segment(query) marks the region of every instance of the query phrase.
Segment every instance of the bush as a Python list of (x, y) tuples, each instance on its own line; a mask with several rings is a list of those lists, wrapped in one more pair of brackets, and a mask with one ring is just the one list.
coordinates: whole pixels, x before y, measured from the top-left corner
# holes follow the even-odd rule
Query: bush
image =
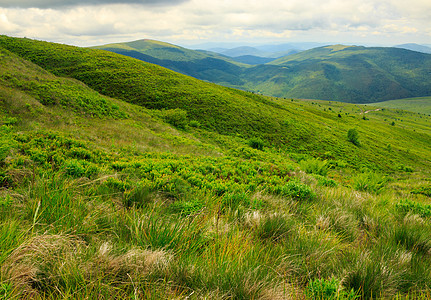
[(204, 203), (202, 201), (198, 200), (193, 200), (191, 201), (176, 201), (170, 205), (170, 210), (174, 213), (179, 213), (184, 216), (188, 216), (194, 214), (195, 214), (200, 211), (204, 207)]
[(313, 280), (308, 283), (306, 291), (306, 295), (308, 299), (323, 299), (327, 300), (338, 299), (355, 299), (360, 297), (354, 293), (353, 289), (349, 292), (340, 289), (340, 281), (335, 278), (330, 279), (317, 279)]
[(291, 197), (300, 200), (312, 200), (315, 198), (315, 194), (309, 186), (296, 181), (289, 181), (288, 183), (282, 186), (277, 186), (274, 190), (275, 193), (287, 197)]
[(431, 186), (425, 186), (418, 188), (410, 192), (413, 194), (421, 194), (426, 196), (431, 197)]
[(349, 141), (355, 145), (358, 146), (360, 146), (359, 135), (358, 131), (355, 129), (349, 129), (347, 134), (348, 140)]
[(195, 120), (191, 120), (189, 126), (190, 124), (190, 127), (198, 128), (202, 126), (201, 125), (199, 121)]
[(0, 127), (0, 163), (7, 157), (11, 148), (15, 146), (15, 142), (12, 137), (11, 133), (11, 129), (8, 127), (4, 125)]
[(161, 113), (161, 117), (168, 123), (178, 128), (184, 129), (188, 124), (188, 120), (187, 111), (180, 109), (176, 108), (178, 109), (163, 110)]
[(300, 163), (301, 169), (307, 173), (312, 174), (316, 174), (324, 176), (326, 176), (328, 172), (328, 163), (325, 159), (325, 161), (321, 161), (317, 159), (309, 159), (307, 160), (302, 160)]
[(258, 150), (263, 150), (264, 146), (264, 141), (263, 141), (259, 138), (253, 138), (251, 139), (250, 139), (248, 143), (250, 147), (251, 147)]
[(370, 172), (366, 172), (368, 173), (363, 173), (359, 174), (353, 178), (353, 188), (359, 191), (364, 191), (379, 194), (385, 186), (388, 180), (387, 180), (386, 176), (382, 175), (378, 173)]
[(400, 213), (405, 214), (409, 213), (410, 212), (414, 214), (420, 215), (422, 217), (431, 217), (431, 205), (427, 204), (423, 204), (419, 203), (406, 199), (407, 200), (402, 200), (398, 203), (396, 204), (396, 208)]
[(337, 182), (332, 179), (330, 179), (320, 175), (314, 175), (314, 176), (318, 181), (318, 185), (322, 186), (331, 187), (335, 187), (337, 186)]

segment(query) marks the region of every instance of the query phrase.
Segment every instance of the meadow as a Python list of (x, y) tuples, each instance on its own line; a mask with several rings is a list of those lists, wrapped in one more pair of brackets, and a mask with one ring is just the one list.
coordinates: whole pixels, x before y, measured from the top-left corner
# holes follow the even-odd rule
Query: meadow
[(431, 124), (429, 116), (412, 112), (329, 101), (272, 98), (209, 84), (148, 64), (107, 52), (25, 40), (0, 37), (0, 298), (11, 299), (366, 299), (374, 298), (427, 299), (431, 296), (431, 187)]

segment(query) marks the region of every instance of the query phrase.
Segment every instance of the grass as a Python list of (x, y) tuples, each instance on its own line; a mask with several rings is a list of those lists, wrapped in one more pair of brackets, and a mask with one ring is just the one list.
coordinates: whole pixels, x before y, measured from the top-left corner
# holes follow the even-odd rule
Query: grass
[[(430, 295), (431, 273), (428, 187), (430, 179), (429, 155), (430, 151), (429, 121), (425, 116), (389, 110), (369, 112), (365, 121), (358, 106), (334, 102), (272, 99), (202, 84), (210, 99), (230, 95), (251, 101), (250, 107), (244, 106), (252, 114), (257, 104), (280, 113), (277, 122), (261, 125), (285, 128), (278, 133), (261, 132), (253, 117), (244, 116), (242, 129), (234, 122), (209, 126), (203, 118), (198, 119), (201, 126), (191, 126), (196, 107), (170, 107), (151, 109), (104, 96), (92, 90), (76, 80), (64, 79), (4, 50), (2, 71), (15, 72), (22, 85), (4, 80), (0, 82), (1, 161), (0, 166), (0, 297), (43, 299), (97, 299), (142, 299), (286, 299), (355, 298), (426, 298)], [(31, 87), (36, 77), (49, 83), (66, 80), (65, 90), (78, 85), (85, 95), (89, 90), (89, 105), (70, 110), (60, 103), (67, 93), (58, 93), (58, 102), (43, 104)], [(123, 117), (85, 112), (100, 109), (90, 103), (104, 99), (108, 107), (117, 106)], [(361, 141), (361, 147), (354, 146), (346, 139), (349, 128), (357, 128)], [(182, 127), (168, 121), (171, 113), (186, 123)], [(249, 142), (255, 139), (265, 146), (257, 150)], [(222, 132), (227, 124), (236, 130)], [(397, 118), (397, 126), (389, 125), (393, 118)], [(285, 134), (286, 141), (273, 142)], [(161, 101), (172, 101), (168, 93)]]
[(415, 98), (410, 98), (394, 100), (390, 100), (382, 102), (374, 103), (375, 106), (382, 107), (390, 109), (394, 109), (405, 110), (421, 114), (425, 114), (430, 115), (431, 113), (431, 97), (419, 97)]

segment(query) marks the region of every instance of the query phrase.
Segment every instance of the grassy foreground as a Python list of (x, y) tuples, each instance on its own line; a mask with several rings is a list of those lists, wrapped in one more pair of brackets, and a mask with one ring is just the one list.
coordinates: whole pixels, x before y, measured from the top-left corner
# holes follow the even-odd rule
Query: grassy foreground
[[(427, 116), (412, 113), (356, 106), (338, 102), (270, 99), (227, 89), (229, 94), (245, 98), (243, 111), (257, 114), (254, 99), (268, 110), (278, 109), (279, 115), (272, 124), (288, 124), (289, 141), (280, 142), (245, 117), (232, 131), (223, 130), (236, 123), (208, 123), (193, 105), (171, 104), (170, 110), (150, 109), (105, 96), (76, 80), (56, 75), (4, 49), (0, 51), (0, 299), (312, 299), (429, 298), (431, 294), (431, 229), (430, 124)], [(226, 89), (202, 84), (209, 98), (224, 97)], [(348, 129), (356, 129), (358, 144), (354, 135), (347, 135)], [(172, 100), (168, 91), (163, 101)], [(110, 93), (121, 93), (121, 86)]]

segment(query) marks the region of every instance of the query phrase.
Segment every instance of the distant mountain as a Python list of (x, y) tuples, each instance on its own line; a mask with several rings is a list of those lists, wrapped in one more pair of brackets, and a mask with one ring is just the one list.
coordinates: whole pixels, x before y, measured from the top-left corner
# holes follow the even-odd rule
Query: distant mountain
[(366, 103), (403, 98), (425, 96), (431, 95), (431, 55), (398, 48), (371, 48), (352, 46), (335, 45), (335, 46), (320, 47), (278, 59), (269, 64), (246, 69), (242, 75), (243, 81), (247, 81), (246, 89), (253, 88), (265, 94), (283, 97), (321, 99), (360, 103)]
[[(231, 87), (239, 88), (278, 97), (331, 100), (358, 103), (369, 103), (394, 99), (427, 96), (431, 96), (431, 55), (399, 48), (370, 48), (366, 47), (337, 45), (320, 47), (287, 55), (274, 60), (253, 55), (242, 55), (238, 57), (229, 57), (209, 51), (192, 50), (166, 43), (149, 40), (142, 40), (134, 42), (101, 46), (95, 48), (103, 49), (153, 63), (196, 78)], [(241, 47), (226, 53), (232, 55), (243, 52), (256, 53), (263, 50), (251, 47)], [(271, 50), (282, 50), (282, 46)], [(289, 45), (284, 45), (284, 50)]]
[(231, 57), (235, 57), (248, 55), (264, 57), (269, 57), (267, 56), (272, 54), (269, 52), (263, 51), (256, 48), (247, 46), (242, 46), (244, 47), (238, 47), (230, 49), (225, 49), (217, 53)]
[(232, 56), (232, 60), (234, 60), (234, 61), (246, 64), (253, 65), (265, 64), (275, 60), (277, 58), (270, 58), (257, 56), (249, 55), (241, 55), (243, 56), (233, 57)]
[(243, 69), (244, 65), (237, 62), (225, 56), (209, 51), (204, 51), (192, 50), (171, 44), (153, 40), (146, 39), (131, 42), (111, 44), (93, 47), (91, 48), (106, 50), (138, 59), (147, 62), (159, 65), (177, 72), (194, 77), (199, 79), (231, 86), (240, 86), (244, 84), (239, 77)]
[(407, 44), (403, 44), (395, 46), (395, 47), (400, 48), (406, 49), (410, 50), (424, 53), (431, 54), (431, 47), (425, 46), (426, 45), (421, 45), (413, 43), (409, 43)]

